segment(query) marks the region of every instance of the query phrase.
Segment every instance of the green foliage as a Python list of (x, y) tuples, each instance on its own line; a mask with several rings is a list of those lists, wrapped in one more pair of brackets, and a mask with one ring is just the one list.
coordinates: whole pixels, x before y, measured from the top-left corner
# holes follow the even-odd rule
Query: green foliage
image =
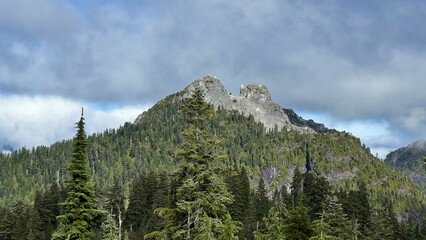
[(285, 206), (282, 201), (276, 201), (269, 211), (267, 218), (264, 219), (265, 224), (265, 228), (264, 232), (260, 231), (255, 231), (254, 235), (256, 239), (260, 240), (279, 239), (286, 239), (286, 227), (288, 216), (288, 212)]
[(325, 210), (322, 210), (324, 211), (320, 214), (319, 215), (319, 219), (313, 221), (313, 230), (315, 234), (314, 236), (309, 238), (309, 240), (342, 240), (342, 238), (337, 237), (329, 235), (327, 233), (331, 228), (331, 226), (325, 221), (324, 220)]
[(312, 227), (310, 222), (308, 213), (309, 209), (301, 205), (300, 205), (295, 208), (290, 210), (289, 209), (287, 221), (285, 221), (284, 232), (286, 233), (285, 235), (287, 239), (298, 240), (307, 240), (311, 237), (312, 233)]
[(61, 204), (64, 208), (64, 214), (58, 216), (57, 218), (60, 223), (60, 225), (57, 230), (53, 235), (52, 239), (92, 239), (96, 235), (91, 231), (97, 218), (99, 218), (104, 212), (96, 209), (96, 199), (91, 186), (90, 177), (88, 169), (87, 152), (87, 144), (86, 135), (84, 129), (84, 119), (83, 112), (80, 120), (77, 124), (77, 133), (73, 142), (73, 158), (69, 166), (68, 170), (70, 177), (67, 181), (67, 199)]
[(350, 222), (346, 214), (343, 209), (342, 204), (338, 202), (337, 196), (333, 196), (325, 201), (325, 206), (322, 214), (321, 215), (322, 221), (330, 227), (324, 231), (327, 235), (336, 237), (340, 239), (348, 239), (351, 231), (350, 226)]
[(176, 207), (159, 209), (156, 211), (162, 216), (166, 216), (165, 220), (166, 222), (164, 229), (150, 233), (146, 237), (159, 238), (167, 237), (174, 239), (235, 239), (239, 230), (238, 223), (232, 220), (226, 206), (233, 202), (233, 197), (229, 192), (221, 174), (223, 170), (223, 162), (227, 157), (220, 151), (221, 141), (210, 135), (207, 130), (208, 126), (206, 118), (210, 118), (213, 114), (212, 107), (204, 103), (201, 91), (197, 90), (194, 94), (188, 101), (183, 110), (188, 118), (188, 126), (182, 133), (184, 137), (176, 154), (176, 158), (181, 165), (178, 167), (173, 180), (177, 182), (176, 199)]
[[(218, 109), (215, 114), (209, 113), (203, 128), (212, 138), (213, 142), (223, 142), (214, 149), (222, 151), (228, 157), (228, 161), (221, 161), (212, 168), (218, 168), (218, 172), (230, 174), (226, 180), (230, 192), (234, 197), (234, 202), (225, 204), (233, 219), (244, 223), (244, 228), (239, 235), (240, 239), (252, 239), (252, 232), (261, 227), (263, 223), (256, 215), (255, 189), (259, 184), (261, 172), (272, 167), (276, 168), (278, 174), (265, 179), (265, 188), (269, 191), (268, 195), (284, 186), (286, 190), (291, 181), (289, 169), (304, 169), (308, 160), (313, 173), (319, 176), (326, 176), (331, 189), (338, 192), (338, 197), (353, 226), (358, 225), (363, 236), (371, 235), (373, 213), (371, 209), (379, 209), (388, 202), (392, 202), (394, 211), (407, 220), (407, 212), (419, 213), (426, 203), (424, 198), (407, 177), (385, 165), (378, 159), (373, 157), (367, 148), (361, 144), (360, 140), (347, 133), (335, 131), (315, 134), (303, 134), (292, 131), (277, 131), (265, 132), (262, 124), (255, 123), (252, 117), (246, 117), (236, 112)], [(131, 239), (142, 238), (146, 232), (164, 229), (166, 222), (152, 212), (155, 208), (177, 209), (177, 199), (186, 193), (191, 193), (191, 188), (177, 190), (183, 184), (185, 175), (168, 177), (172, 173), (183, 166), (181, 161), (176, 159), (176, 148), (186, 141), (182, 131), (187, 128), (188, 115), (184, 113), (182, 93), (177, 93), (159, 102), (142, 116), (142, 120), (136, 124), (127, 123), (117, 129), (112, 129), (87, 137), (87, 150), (88, 172), (94, 185), (99, 187), (100, 193), (107, 193), (117, 184), (122, 189), (115, 195), (129, 200), (129, 204), (124, 227)], [(25, 226), (27, 235), (35, 236), (41, 231), (47, 239), (58, 224), (55, 218), (50, 217), (64, 212), (54, 203), (65, 201), (62, 195), (59, 200), (51, 199), (49, 189), (56, 186), (61, 193), (64, 189), (68, 165), (73, 153), (73, 141), (66, 140), (49, 146), (40, 146), (30, 149), (25, 148), (17, 150), (11, 154), (0, 154), (0, 206), (5, 207), (7, 214), (12, 214), (12, 207), (19, 199), (28, 206), (33, 205), (34, 211), (29, 209), (27, 216), (31, 219), (40, 219), (39, 226)], [(296, 181), (291, 186), (292, 192), (280, 191), (283, 199), (291, 212), (293, 206), (306, 205), (311, 221), (317, 219), (322, 210), (321, 200), (327, 191), (318, 187), (327, 185), (318, 178), (310, 178), (304, 183), (306, 176), (300, 172), (295, 174)], [(5, 227), (14, 222), (13, 218), (9, 221), (0, 219), (0, 232), (20, 233)], [(413, 233), (420, 220), (417, 219), (402, 229), (410, 228)], [(238, 172), (244, 167), (246, 174), (245, 178)], [(117, 220), (117, 209), (113, 209), (113, 217)], [(187, 170), (195, 171), (194, 166), (187, 165)], [(165, 216), (172, 213), (157, 210)], [(203, 226), (208, 226), (209, 221), (205, 221)], [(109, 200), (113, 196), (102, 196)], [(109, 211), (109, 204), (103, 206)], [(148, 180), (150, 174), (155, 176)], [(294, 199), (289, 202), (289, 196)], [(419, 227), (420, 232), (425, 228)]]
[(262, 229), (264, 228), (263, 224), (262, 219), (267, 216), (270, 206), (269, 201), (267, 196), (267, 192), (265, 188), (265, 184), (263, 178), (260, 178), (259, 184), (256, 191), (254, 200), (256, 216), (257, 224), (257, 230)]
[(119, 232), (117, 224), (115, 220), (112, 216), (112, 214), (108, 213), (106, 219), (102, 224), (101, 227), (102, 235), (102, 239), (105, 240), (117, 240), (119, 235), (118, 232)]

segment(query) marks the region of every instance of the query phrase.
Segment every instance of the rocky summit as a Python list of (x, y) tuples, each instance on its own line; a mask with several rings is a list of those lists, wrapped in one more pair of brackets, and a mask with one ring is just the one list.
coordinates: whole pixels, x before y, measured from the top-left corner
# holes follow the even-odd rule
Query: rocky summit
[(235, 110), (246, 116), (253, 116), (254, 120), (263, 124), (266, 130), (273, 130), (275, 127), (279, 130), (293, 130), (305, 133), (315, 133), (315, 130), (307, 126), (299, 126), (292, 123), (282, 107), (272, 101), (271, 94), (265, 85), (261, 84), (255, 84), (241, 85), (239, 96), (232, 95), (214, 75), (208, 75), (195, 81), (185, 88), (183, 98), (189, 98), (196, 89), (201, 89), (204, 94), (204, 98), (207, 103), (211, 104), (216, 108), (220, 107), (231, 111)]

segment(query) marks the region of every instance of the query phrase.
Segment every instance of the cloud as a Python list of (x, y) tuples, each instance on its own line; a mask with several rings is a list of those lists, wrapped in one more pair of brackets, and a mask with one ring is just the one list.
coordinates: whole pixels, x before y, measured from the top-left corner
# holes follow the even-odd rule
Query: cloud
[(10, 96), (0, 96), (0, 108), (3, 112), (0, 116), (0, 148), (9, 150), (19, 148), (24, 146), (29, 147), (41, 145), (49, 145), (57, 141), (72, 138), (75, 134), (74, 123), (78, 121), (80, 116), (82, 106), (85, 107), (86, 131), (89, 134), (97, 132), (102, 132), (106, 129), (117, 128), (126, 122), (132, 122), (138, 115), (149, 108), (146, 106), (128, 106), (109, 109), (102, 109), (80, 101), (75, 101), (55, 96), (26, 96), (10, 95)]
[(0, 92), (15, 95), (54, 95), (66, 99), (82, 99), (78, 101), (125, 105), (153, 102), (182, 89), (193, 80), (209, 73), (216, 74), (233, 93), (237, 92), (240, 85), (255, 82), (264, 83), (271, 91), (273, 100), (288, 108), (294, 108), (312, 112), (321, 112), (341, 122), (360, 122), (371, 121), (388, 124), (389, 135), (401, 137), (404, 142), (420, 138), (426, 134), (426, 123), (422, 112), (426, 102), (426, 95), (417, 93), (426, 87), (426, 43), (426, 32), (418, 30), (426, 14), (426, 5), (421, 1), (352, 2), (324, 1), (305, 1), (301, 2), (276, 0), (264, 1), (209, 1), (63, 1), (45, 0), (41, 3), (27, 0), (7, 0), (0, 3)]

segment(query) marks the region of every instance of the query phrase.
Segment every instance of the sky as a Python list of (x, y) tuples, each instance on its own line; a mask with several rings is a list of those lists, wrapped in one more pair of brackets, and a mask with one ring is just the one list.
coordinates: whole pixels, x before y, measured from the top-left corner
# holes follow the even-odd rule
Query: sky
[(50, 144), (74, 136), (74, 124), (80, 118), (81, 106), (85, 109), (86, 129), (89, 134), (133, 122), (137, 115), (148, 109), (159, 100), (184, 88), (193, 81), (208, 74), (215, 74), (230, 92), (238, 96), (240, 84), (261, 83), (269, 88), (273, 101), (285, 108), (292, 108), (302, 117), (324, 123), (328, 127), (352, 133), (382, 158), (390, 151), (426, 137), (426, 32), (423, 25), (426, 18), (426, 2), (419, 0), (302, 1), (270, 0), (185, 0), (180, 1), (146, 0), (0, 0), (0, 149), (6, 150)]

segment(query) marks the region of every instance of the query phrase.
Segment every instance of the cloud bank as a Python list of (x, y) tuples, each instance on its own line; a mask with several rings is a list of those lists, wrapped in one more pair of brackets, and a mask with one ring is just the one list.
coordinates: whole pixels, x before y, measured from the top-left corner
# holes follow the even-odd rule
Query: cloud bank
[(142, 112), (149, 108), (146, 106), (128, 106), (102, 110), (84, 102), (79, 102), (53, 96), (35, 96), (35, 97), (11, 95), (12, 96), (0, 97), (0, 108), (2, 112), (0, 115), (0, 128), (1, 132), (0, 139), (0, 149), (11, 150), (22, 147), (30, 148), (34, 146), (43, 145), (47, 146), (61, 140), (70, 139), (75, 135), (75, 127), (74, 123), (78, 121), (80, 117), (82, 107), (84, 107), (86, 123), (86, 132), (88, 135), (98, 132), (102, 132), (107, 129), (117, 128), (127, 122), (132, 122)]
[[(105, 1), (7, 0), (0, 3), (0, 95), (54, 96), (74, 102), (82, 101), (95, 104), (141, 105), (158, 100), (183, 88), (193, 80), (209, 73), (214, 73), (234, 94), (241, 83), (260, 82), (268, 86), (274, 100), (284, 107), (314, 113), (322, 113), (342, 123), (360, 123), (373, 122), (386, 127), (388, 138), (400, 140), (378, 141), (377, 148), (390, 148), (424, 137), (426, 133), (426, 95), (421, 92), (426, 86), (426, 34), (421, 25), (426, 16), (426, 5), (421, 1), (312, 1), (258, 0), (212, 1), (208, 0), (178, 1)], [(366, 124), (366, 128), (377, 138), (383, 136)]]

